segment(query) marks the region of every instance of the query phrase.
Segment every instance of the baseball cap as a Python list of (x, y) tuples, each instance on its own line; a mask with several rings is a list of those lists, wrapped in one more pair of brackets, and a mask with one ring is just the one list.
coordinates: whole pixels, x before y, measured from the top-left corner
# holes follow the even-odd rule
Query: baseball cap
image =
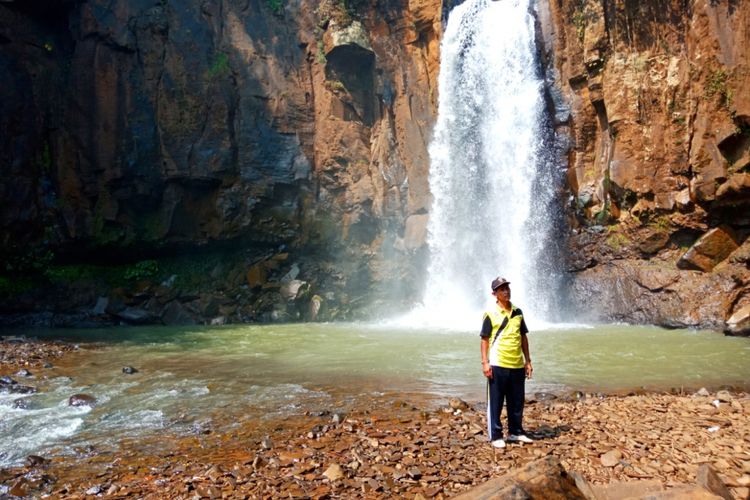
[(508, 285), (511, 283), (505, 279), (501, 277), (497, 277), (492, 281), (491, 286), (491, 287), (493, 291), (499, 288), (504, 285)]

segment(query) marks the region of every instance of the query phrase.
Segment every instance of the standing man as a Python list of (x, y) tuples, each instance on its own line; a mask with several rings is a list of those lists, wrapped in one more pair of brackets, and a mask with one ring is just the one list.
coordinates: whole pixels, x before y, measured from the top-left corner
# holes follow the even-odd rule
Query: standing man
[(527, 337), (528, 330), (523, 317), (522, 311), (511, 303), (510, 283), (500, 276), (491, 282), (492, 293), (496, 299), (496, 305), (494, 309), (485, 313), (481, 333), (481, 355), (483, 372), (488, 380), (488, 400), (487, 404), (488, 432), (492, 446), (496, 448), (504, 448), (503, 431), (500, 417), (504, 400), (507, 400), (508, 442), (530, 443), (534, 442), (525, 434), (522, 423), (525, 392), (525, 378), (531, 378), (533, 371)]

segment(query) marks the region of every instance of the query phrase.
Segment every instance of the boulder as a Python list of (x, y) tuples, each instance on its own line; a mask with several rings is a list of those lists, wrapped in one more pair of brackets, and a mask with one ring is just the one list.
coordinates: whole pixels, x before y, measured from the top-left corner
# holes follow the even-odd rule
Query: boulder
[(17, 409), (27, 410), (32, 408), (32, 400), (28, 398), (18, 398), (20, 399), (15, 399), (12, 403), (12, 408)]
[(465, 411), (469, 409), (469, 407), (468, 403), (463, 400), (459, 398), (453, 398), (449, 400), (449, 405), (451, 409)]
[(96, 398), (90, 395), (86, 394), (75, 394), (70, 397), (68, 401), (68, 405), (76, 407), (85, 406), (91, 407), (95, 406), (97, 402)]
[(218, 326), (225, 325), (227, 322), (227, 318), (224, 316), (219, 316), (212, 318), (210, 321), (210, 325), (214, 326)]
[(709, 492), (726, 500), (732, 500), (734, 497), (727, 487), (719, 477), (716, 471), (708, 464), (704, 464), (699, 467), (696, 479), (697, 484)]
[(649, 480), (627, 481), (614, 481), (604, 485), (591, 485), (587, 497), (599, 500), (609, 500), (629, 498), (651, 498), (652, 495), (657, 495), (664, 492), (664, 487), (660, 481), (655, 479)]
[(146, 324), (153, 323), (157, 318), (150, 312), (144, 309), (133, 307), (126, 307), (126, 308), (116, 313), (115, 316), (131, 324)]
[(292, 300), (296, 298), (300, 290), (306, 282), (297, 279), (293, 279), (283, 283), (279, 291), (285, 300)]
[(747, 304), (733, 313), (726, 323), (725, 333), (732, 335), (750, 335), (750, 304)]
[(246, 279), (247, 283), (250, 288), (255, 288), (260, 287), (266, 282), (267, 278), (267, 271), (265, 265), (261, 262), (253, 265), (247, 270), (246, 275)]
[(164, 307), (161, 314), (161, 320), (166, 325), (192, 325), (196, 324), (194, 319), (178, 300), (173, 300)]
[(696, 241), (693, 245), (677, 262), (678, 267), (684, 269), (695, 269), (707, 272), (711, 271), (716, 265), (725, 259), (739, 247), (732, 230), (724, 226), (720, 226), (709, 231)]
[(718, 203), (723, 204), (737, 205), (742, 204), (746, 204), (750, 198), (750, 174), (746, 173), (738, 173), (730, 176), (726, 182), (720, 185), (716, 192), (716, 198)]
[(586, 499), (584, 495), (576, 485), (575, 481), (562, 467), (558, 458), (549, 456), (530, 463), (499, 478), (494, 479), (453, 498), (464, 500), (481, 500), (515, 498), (564, 499)]

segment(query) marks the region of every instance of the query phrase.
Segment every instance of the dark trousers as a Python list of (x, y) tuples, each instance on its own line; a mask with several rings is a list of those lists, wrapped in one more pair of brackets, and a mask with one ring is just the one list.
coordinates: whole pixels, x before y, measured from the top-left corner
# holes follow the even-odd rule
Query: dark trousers
[(525, 368), (519, 368), (515, 369), (492, 366), (492, 378), (488, 380), (488, 392), (487, 413), (488, 433), (492, 442), (503, 437), (503, 429), (501, 421), (501, 413), (504, 400), (507, 400), (508, 435), (517, 435), (524, 434), (522, 423), (525, 391)]

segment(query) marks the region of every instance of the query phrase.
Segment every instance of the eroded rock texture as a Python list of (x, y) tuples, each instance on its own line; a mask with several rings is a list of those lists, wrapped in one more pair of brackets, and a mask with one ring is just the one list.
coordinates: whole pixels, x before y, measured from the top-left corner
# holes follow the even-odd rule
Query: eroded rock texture
[[(211, 0), (179, 3), (152, 0), (116, 1), (11, 1), (0, 3), (0, 67), (5, 81), (0, 89), (0, 184), (0, 240), (5, 261), (25, 265), (24, 256), (37, 255), (75, 262), (102, 261), (134, 261), (167, 252), (189, 253), (196, 248), (247, 248), (246, 270), (282, 247), (293, 254), (278, 274), (284, 276), (293, 262), (309, 259), (317, 265), (302, 266), (300, 278), (321, 292), (347, 293), (366, 285), (415, 283), (410, 277), (424, 242), (424, 217), (428, 204), (426, 145), (435, 110), (441, 3), (429, 0), (362, 2), (259, 0)], [(216, 281), (232, 280), (223, 273)]]
[(571, 190), (573, 301), (602, 318), (680, 326), (723, 326), (727, 318), (750, 302), (747, 241), (750, 230), (750, 117), (750, 3), (731, 0), (659, 1), (643, 2), (624, 0), (549, 0), (541, 25), (545, 37), (548, 80), (561, 89), (561, 95), (551, 94), (556, 107), (557, 131), (571, 136), (568, 177)]

